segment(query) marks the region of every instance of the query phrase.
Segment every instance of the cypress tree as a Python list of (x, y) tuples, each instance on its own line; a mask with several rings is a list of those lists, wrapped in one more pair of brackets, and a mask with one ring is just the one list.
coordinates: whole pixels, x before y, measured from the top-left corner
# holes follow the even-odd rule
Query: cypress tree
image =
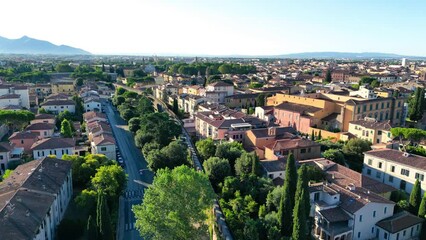
[(426, 212), (426, 192), (425, 195), (423, 197), (419, 207), (418, 214), (419, 217), (425, 218)]
[(99, 233), (101, 239), (106, 240), (113, 240), (114, 238), (112, 228), (111, 220), (110, 218), (108, 206), (106, 202), (105, 195), (102, 193), (98, 193), (97, 206), (97, 226), (99, 230), (100, 235)]
[(319, 130), (318, 137), (317, 136), (318, 140), (321, 140), (322, 136), (321, 135), (321, 130)]
[(87, 229), (88, 239), (97, 239), (98, 237), (98, 230), (96, 224), (96, 222), (94, 218), (92, 218), (92, 214), (91, 216), (90, 214), (87, 223)]
[(282, 235), (287, 236), (291, 236), (292, 228), (292, 215), (294, 206), (294, 202), (297, 182), (297, 173), (294, 156), (291, 152), (288, 156), (287, 160), (283, 190), (283, 194), (281, 198), (279, 211), (278, 213), (281, 230)]
[(411, 100), (410, 102), (409, 109), (409, 118), (414, 121), (420, 120), (422, 118), (423, 112), (425, 106), (424, 93), (424, 89), (422, 88), (417, 88), (415, 91), (414, 96)]
[[(301, 198), (296, 204), (294, 208), (293, 215), (293, 224), (292, 239), (299, 240), (303, 240), (307, 239), (306, 219), (306, 215), (304, 203)], [(304, 189), (302, 189), (301, 195), (307, 195)]]
[(309, 218), (310, 206), (310, 199), (308, 194), (302, 194), (302, 190), (306, 193), (310, 192), (309, 191), (307, 169), (306, 165), (303, 165), (299, 168), (298, 173), (298, 178), (295, 196), (295, 203), (302, 201), (304, 208), (305, 208), (306, 218)]
[(314, 141), (315, 140), (315, 136), (314, 131), (313, 129), (311, 135), (311, 140)]
[(411, 192), (409, 201), (410, 205), (411, 212), (416, 215), (419, 211), (419, 207), (422, 200), (421, 194), (420, 183), (418, 179), (416, 179), (416, 181)]

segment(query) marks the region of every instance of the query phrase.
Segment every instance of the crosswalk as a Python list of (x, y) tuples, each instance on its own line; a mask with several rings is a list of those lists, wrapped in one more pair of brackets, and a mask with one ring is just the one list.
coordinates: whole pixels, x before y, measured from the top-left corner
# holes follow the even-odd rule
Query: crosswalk
[(138, 188), (140, 189), (135, 189), (127, 190), (124, 192), (124, 196), (126, 199), (141, 198), (142, 198), (144, 191), (142, 188)]
[(135, 229), (135, 223), (133, 222), (131, 223), (126, 223), (125, 226), (125, 230), (127, 231)]

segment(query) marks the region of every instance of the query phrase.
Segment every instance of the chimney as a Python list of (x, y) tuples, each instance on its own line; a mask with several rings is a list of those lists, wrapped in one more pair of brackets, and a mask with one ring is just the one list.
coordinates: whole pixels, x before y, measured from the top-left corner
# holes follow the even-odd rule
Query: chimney
[(271, 136), (276, 136), (276, 128), (272, 127), (271, 127), (269, 128), (268, 129), (268, 135)]

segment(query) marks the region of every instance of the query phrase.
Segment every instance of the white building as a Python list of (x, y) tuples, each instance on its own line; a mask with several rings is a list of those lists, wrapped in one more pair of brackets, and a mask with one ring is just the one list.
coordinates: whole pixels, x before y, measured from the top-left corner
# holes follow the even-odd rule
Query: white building
[(205, 91), (202, 92), (201, 95), (209, 99), (210, 102), (217, 103), (223, 103), (225, 102), (225, 98), (226, 96), (230, 96), (234, 94), (234, 86), (225, 82), (221, 81), (218, 81), (211, 84), (207, 85)]
[(0, 108), (4, 108), (8, 106), (19, 106), (20, 108), (24, 108), (29, 109), (30, 107), (29, 92), (28, 87), (24, 86), (12, 85), (0, 84)]
[(422, 226), (424, 219), (420, 218), (409, 213), (405, 211), (402, 211), (388, 218), (381, 221), (376, 224), (376, 238), (383, 240), (403, 240), (418, 239), (421, 232)]
[(375, 93), (373, 89), (366, 88), (365, 86), (360, 86), (359, 90), (355, 91), (353, 91), (349, 92), (349, 96), (358, 96), (364, 99), (375, 99), (377, 98), (377, 94)]
[(40, 107), (45, 109), (45, 110), (54, 114), (58, 114), (62, 112), (67, 110), (71, 113), (75, 113), (75, 102), (71, 100), (47, 100), (46, 102), (42, 103)]
[(386, 184), (393, 186), (393, 187), (410, 193), (417, 178), (420, 180), (422, 192), (426, 191), (425, 177), (426, 173), (426, 157), (410, 154), (396, 150), (390, 149), (379, 149), (370, 151), (364, 153), (364, 163), (363, 174), (371, 177)]
[(94, 112), (87, 112), (83, 114), (83, 120), (87, 123), (100, 121), (101, 122), (107, 122), (107, 117), (104, 113)]
[(83, 104), (85, 112), (90, 112), (92, 111), (101, 112), (102, 109), (100, 100), (95, 98), (86, 98), (88, 99), (84, 99), (84, 103)]
[(63, 218), (68, 205), (71, 199), (73, 191), (72, 184), (72, 177), (71, 162), (52, 158), (41, 158), (18, 166), (13, 172), (10, 177), (0, 183), (0, 193), (4, 201), (0, 202), (2, 221), (0, 225), (1, 239), (25, 240), (29, 239), (46, 240), (55, 239), (55, 231), (60, 222)]
[(115, 140), (113, 136), (109, 134), (101, 134), (101, 135), (94, 137), (93, 138), (91, 144), (91, 153), (94, 154), (101, 154), (105, 155), (108, 159), (115, 160), (116, 160), (116, 144)]
[(33, 154), (34, 159), (39, 159), (47, 156), (54, 155), (58, 158), (62, 158), (62, 156), (66, 154), (69, 155), (73, 155), (75, 151), (75, 140), (71, 138), (45, 138), (47, 139), (42, 139), (36, 142), (32, 145), (31, 150)]

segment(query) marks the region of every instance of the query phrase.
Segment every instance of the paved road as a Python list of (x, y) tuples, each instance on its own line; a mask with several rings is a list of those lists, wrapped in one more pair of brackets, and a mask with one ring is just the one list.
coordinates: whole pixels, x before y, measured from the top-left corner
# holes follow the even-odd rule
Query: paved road
[(107, 104), (106, 112), (118, 146), (125, 163), (125, 170), (128, 176), (127, 188), (120, 200), (120, 211), (118, 240), (136, 240), (143, 239), (139, 236), (139, 232), (135, 228), (135, 218), (133, 212), (131, 211), (132, 205), (140, 204), (142, 202), (144, 191), (144, 187), (133, 180), (140, 180), (148, 183), (152, 183), (153, 175), (150, 171), (143, 171), (142, 175), (138, 174), (140, 169), (147, 169), (147, 164), (140, 150), (135, 146), (133, 134), (128, 131), (126, 123), (119, 115), (119, 114), (112, 105)]

